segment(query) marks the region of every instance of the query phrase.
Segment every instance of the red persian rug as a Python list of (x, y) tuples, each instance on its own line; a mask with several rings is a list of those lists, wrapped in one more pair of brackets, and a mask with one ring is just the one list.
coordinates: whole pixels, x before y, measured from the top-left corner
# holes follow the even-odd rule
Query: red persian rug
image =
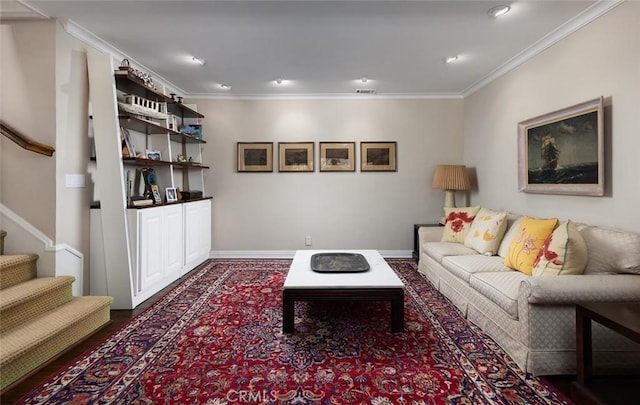
[(119, 404), (221, 404), (244, 403), (293, 404), (568, 404), (568, 400), (540, 379), (524, 374), (495, 343), (461, 316), (454, 308), (418, 271), (414, 260), (387, 260), (405, 283), (405, 333), (390, 333), (390, 304), (384, 302), (296, 303), (296, 334), (282, 335), (281, 291), (291, 260), (213, 260), (195, 272), (155, 304), (22, 399), (21, 403), (60, 404), (114, 403)]

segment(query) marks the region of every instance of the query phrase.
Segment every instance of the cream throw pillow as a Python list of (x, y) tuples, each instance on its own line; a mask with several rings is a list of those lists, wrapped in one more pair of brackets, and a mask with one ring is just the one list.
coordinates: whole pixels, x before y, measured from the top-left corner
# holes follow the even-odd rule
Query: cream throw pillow
[(560, 275), (583, 274), (587, 263), (587, 247), (584, 239), (573, 222), (568, 220), (560, 224), (545, 241), (536, 258), (533, 264), (533, 275)]
[(490, 256), (495, 255), (505, 232), (507, 223), (506, 218), (506, 212), (498, 212), (485, 208), (481, 208), (474, 220), (464, 242), (465, 246), (473, 249), (482, 254)]
[(445, 208), (445, 228), (444, 226), (442, 241), (447, 242), (464, 243), (467, 234), (476, 215), (480, 209), (480, 206), (472, 206), (474, 207)]
[(552, 233), (558, 222), (558, 219), (538, 219), (525, 216), (522, 220), (515, 236), (510, 246), (509, 251), (504, 260), (505, 266), (518, 270), (528, 275), (532, 274), (533, 263), (537, 256), (539, 251), (547, 237)]

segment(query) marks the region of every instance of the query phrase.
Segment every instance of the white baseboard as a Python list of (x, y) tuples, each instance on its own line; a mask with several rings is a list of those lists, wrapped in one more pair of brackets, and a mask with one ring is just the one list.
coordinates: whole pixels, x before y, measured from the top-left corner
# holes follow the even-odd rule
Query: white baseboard
[(84, 255), (65, 243), (56, 244), (42, 232), (3, 204), (0, 203), (0, 228), (8, 232), (5, 238), (5, 254), (34, 253), (39, 255), (38, 266), (38, 277), (50, 277), (64, 275), (74, 276), (76, 280), (72, 286), (73, 295), (77, 296), (82, 295)]
[[(296, 250), (278, 251), (272, 250), (270, 251), (211, 251), (209, 257), (217, 259), (293, 259)], [(385, 258), (412, 258), (412, 251), (408, 250), (379, 250), (380, 254)]]

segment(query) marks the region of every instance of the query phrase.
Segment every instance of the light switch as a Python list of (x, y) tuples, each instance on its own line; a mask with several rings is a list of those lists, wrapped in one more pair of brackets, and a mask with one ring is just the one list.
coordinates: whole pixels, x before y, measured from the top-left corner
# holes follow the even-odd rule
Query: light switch
[(84, 188), (85, 186), (85, 175), (83, 174), (66, 174), (65, 181), (65, 186), (68, 188)]

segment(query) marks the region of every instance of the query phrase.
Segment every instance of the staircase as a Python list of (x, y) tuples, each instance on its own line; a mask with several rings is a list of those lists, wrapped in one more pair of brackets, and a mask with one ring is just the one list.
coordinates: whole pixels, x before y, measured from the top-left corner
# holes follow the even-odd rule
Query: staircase
[(20, 254), (18, 255), (0, 255), (0, 392), (92, 334), (110, 321), (110, 307), (113, 297), (84, 296), (78, 297), (72, 296), (72, 285), (75, 277), (65, 276), (36, 278), (38, 254)]

